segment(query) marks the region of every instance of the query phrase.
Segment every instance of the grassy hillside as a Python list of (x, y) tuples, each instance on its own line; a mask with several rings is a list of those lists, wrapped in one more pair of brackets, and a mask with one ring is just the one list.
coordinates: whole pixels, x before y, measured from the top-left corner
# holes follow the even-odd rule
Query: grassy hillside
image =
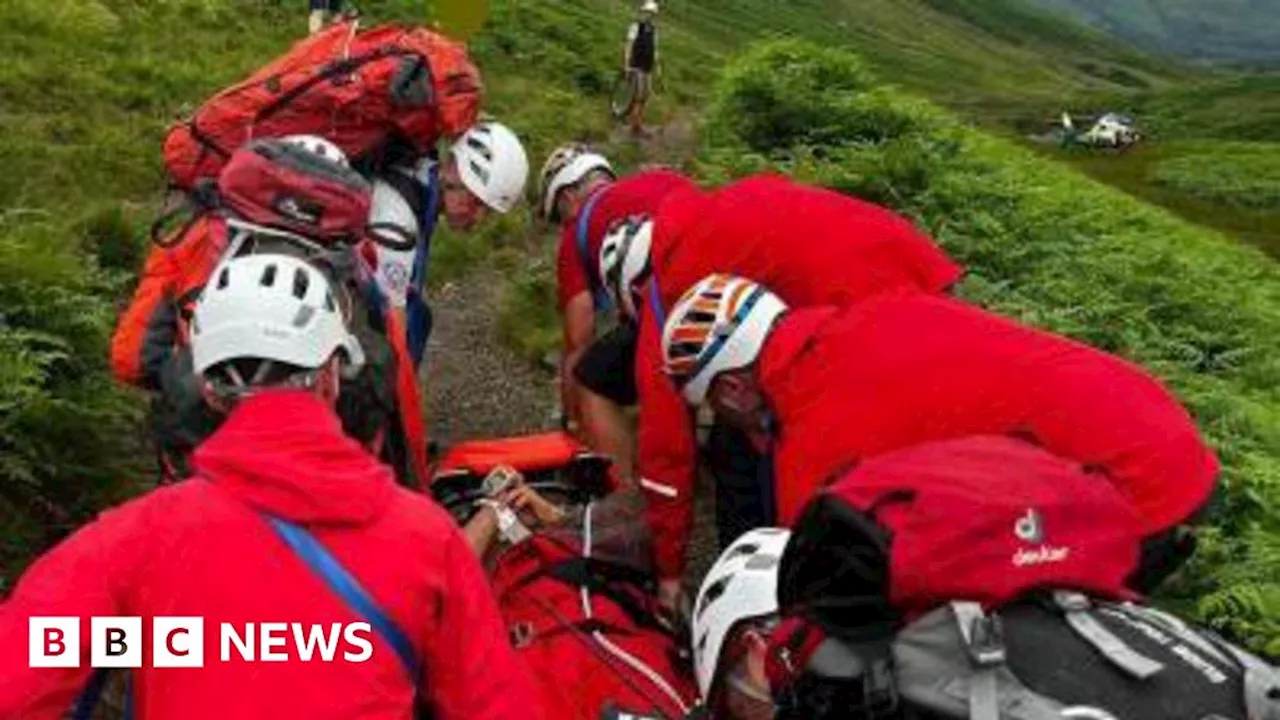
[(1151, 51), (1217, 61), (1280, 63), (1280, 46), (1275, 41), (1280, 29), (1280, 0), (1216, 0), (1211, 3), (1194, 0), (1035, 0), (1042, 6), (1063, 10), (1098, 27), (1130, 40)]
[[(1275, 413), (1280, 301), (1276, 265), (1214, 233), (1192, 226), (1006, 143), (981, 134), (934, 106), (868, 78), (845, 90), (806, 83), (815, 66), (834, 62), (833, 76), (880, 77), (987, 122), (1001, 123), (1033, 104), (1050, 106), (1068, 95), (1143, 92), (1164, 99), (1195, 76), (1134, 55), (1097, 33), (1054, 23), (1007, 0), (668, 0), (663, 13), (665, 82), (651, 117), (675, 125), (702, 111), (718, 86), (693, 168), (709, 183), (762, 167), (781, 167), (809, 179), (886, 202), (922, 220), (974, 273), (965, 291), (985, 303), (1146, 362), (1171, 381), (1193, 406), (1228, 462), (1229, 503), (1203, 561), (1180, 588), (1205, 616), (1261, 643), (1276, 644), (1280, 568), (1275, 540), (1279, 442)], [(106, 373), (106, 341), (144, 249), (142, 231), (162, 183), (157, 144), (172, 115), (284, 50), (305, 26), (302, 10), (254, 0), (10, 0), (0, 5), (0, 44), (12, 49), (0, 75), (0, 298), (0, 579), (104, 504), (146, 486), (152, 463), (140, 439), (143, 397), (116, 388)], [(536, 166), (550, 147), (571, 137), (599, 142), (624, 166), (655, 157), (680, 163), (685, 149), (660, 142), (640, 146), (615, 134), (604, 110), (629, 9), (614, 0), (493, 0), (493, 16), (471, 46), (487, 77), (489, 109), (514, 125), (527, 140)], [(442, 237), (432, 266), (437, 279), (453, 276), (492, 253), (517, 277), (502, 319), (508, 337), (536, 356), (556, 341), (547, 234), (519, 212), (471, 237)], [(777, 33), (806, 37), (829, 47), (850, 46), (864, 61), (806, 46), (775, 46), (735, 62), (722, 77), (723, 63), (751, 42)], [(421, 20), (419, 7), (399, 0), (369, 0), (361, 7), (375, 20)], [(808, 139), (769, 134), (770, 116), (803, 111)], [(849, 127), (892, 127), (877, 141), (848, 146)], [(782, 87), (775, 73), (779, 62), (797, 62), (796, 82)], [(1203, 169), (1164, 169), (1181, 177)]]

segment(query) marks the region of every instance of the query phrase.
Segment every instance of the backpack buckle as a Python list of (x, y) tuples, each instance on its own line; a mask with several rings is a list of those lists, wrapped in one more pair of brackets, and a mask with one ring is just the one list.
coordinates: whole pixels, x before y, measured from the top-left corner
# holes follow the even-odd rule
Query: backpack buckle
[(975, 617), (971, 623), (967, 645), (972, 660), (980, 667), (990, 667), (1003, 664), (1006, 660), (1003, 626), (999, 617), (994, 615), (984, 615), (979, 617)]

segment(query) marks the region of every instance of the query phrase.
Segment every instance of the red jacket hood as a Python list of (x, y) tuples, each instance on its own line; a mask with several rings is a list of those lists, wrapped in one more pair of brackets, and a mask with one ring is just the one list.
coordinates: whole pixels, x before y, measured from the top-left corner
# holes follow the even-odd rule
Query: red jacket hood
[(377, 517), (392, 497), (395, 484), (391, 470), (382, 465), (357, 442), (344, 434), (338, 415), (320, 399), (305, 391), (282, 390), (257, 394), (242, 401), (215, 434), (195, 451), (193, 462), (196, 474), (216, 483), (251, 506), (304, 524), (365, 524)]

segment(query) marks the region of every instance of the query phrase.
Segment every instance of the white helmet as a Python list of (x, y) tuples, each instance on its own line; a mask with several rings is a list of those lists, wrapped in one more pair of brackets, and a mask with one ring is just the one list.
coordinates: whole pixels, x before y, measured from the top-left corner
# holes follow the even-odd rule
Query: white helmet
[(345, 167), (350, 167), (349, 159), (344, 151), (331, 141), (320, 136), (314, 135), (300, 134), (298, 135), (291, 135), (280, 138), (281, 141), (289, 143), (333, 161)]
[(552, 222), (556, 222), (556, 205), (560, 192), (566, 188), (576, 184), (592, 171), (602, 171), (616, 179), (616, 174), (608, 161), (604, 156), (594, 152), (586, 145), (579, 143), (570, 143), (559, 147), (549, 156), (540, 173), (540, 188), (541, 208), (543, 217)]
[(329, 281), (321, 271), (299, 258), (276, 254), (261, 254), (230, 258), (214, 270), (195, 307), (190, 331), (194, 371), (200, 375), (224, 361), (240, 359), (268, 360), (308, 369), (320, 368), (338, 349), (345, 352), (348, 371), (363, 365), (364, 356), (358, 340), (348, 332), (339, 302)]
[(697, 683), (703, 698), (707, 699), (714, 681), (724, 643), (737, 624), (743, 621), (767, 617), (779, 611), (777, 592), (779, 567), (791, 533), (785, 528), (756, 528), (743, 534), (723, 552), (705, 576), (693, 610), (692, 650)]
[(523, 194), (529, 171), (528, 157), (518, 137), (507, 126), (491, 121), (483, 121), (470, 128), (452, 145), (452, 154), (462, 182), (470, 192), (491, 208), (500, 213), (510, 212)]
[(745, 278), (713, 273), (685, 292), (669, 314), (663, 331), (662, 342), (665, 369), (691, 405), (700, 405), (705, 399), (712, 380), (722, 372), (746, 367), (757, 359), (775, 320), (788, 308), (782, 300), (759, 284)]
[(659, 6), (656, 0), (645, 0), (641, 7), (641, 12), (650, 13), (658, 13), (659, 9)]
[(620, 308), (625, 316), (633, 319), (636, 315), (634, 300), (634, 288), (648, 276), (650, 268), (650, 253), (654, 223), (649, 216), (639, 215), (625, 218), (614, 225), (603, 239), (598, 262), (600, 281), (616, 307)]

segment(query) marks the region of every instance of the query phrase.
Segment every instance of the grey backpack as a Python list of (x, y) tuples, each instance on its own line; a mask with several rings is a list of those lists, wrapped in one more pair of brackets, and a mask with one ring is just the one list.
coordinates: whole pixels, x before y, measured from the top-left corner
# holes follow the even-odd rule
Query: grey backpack
[(1076, 592), (1037, 593), (988, 614), (976, 603), (957, 601), (933, 610), (888, 637), (843, 636), (840, 628), (818, 629), (815, 624), (799, 623), (793, 636), (783, 640), (781, 647), (807, 648), (803, 666), (777, 695), (781, 718), (868, 718), (1009, 720), (1280, 720), (1280, 672), (1259, 658), (1165, 612), (1139, 604), (1094, 601)]

